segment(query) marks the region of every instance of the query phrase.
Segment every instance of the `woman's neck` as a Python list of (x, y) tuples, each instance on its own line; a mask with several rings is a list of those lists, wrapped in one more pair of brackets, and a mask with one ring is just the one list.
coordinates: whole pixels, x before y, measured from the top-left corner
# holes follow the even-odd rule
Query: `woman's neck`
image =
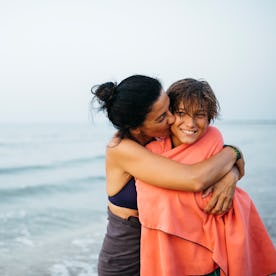
[(144, 136), (146, 135), (141, 134), (135, 135), (131, 134), (129, 138), (135, 141), (141, 145), (144, 146), (150, 142), (154, 140), (154, 137)]

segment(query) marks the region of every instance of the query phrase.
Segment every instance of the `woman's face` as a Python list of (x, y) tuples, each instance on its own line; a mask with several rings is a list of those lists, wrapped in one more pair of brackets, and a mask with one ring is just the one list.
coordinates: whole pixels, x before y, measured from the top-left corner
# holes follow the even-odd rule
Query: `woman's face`
[(170, 128), (175, 119), (169, 110), (169, 105), (170, 103), (169, 98), (165, 92), (162, 90), (160, 95), (156, 102), (153, 104), (152, 109), (148, 114), (143, 124), (138, 128), (140, 131), (138, 139), (145, 141), (142, 143), (146, 143), (150, 141), (155, 137), (167, 137), (170, 133)]
[(191, 108), (192, 111), (190, 115), (186, 113), (182, 102), (178, 105), (178, 110), (174, 113), (175, 121), (173, 125), (171, 126), (172, 140), (174, 146), (177, 146), (181, 144), (191, 144), (195, 142), (204, 135), (206, 131), (209, 124), (207, 108)]

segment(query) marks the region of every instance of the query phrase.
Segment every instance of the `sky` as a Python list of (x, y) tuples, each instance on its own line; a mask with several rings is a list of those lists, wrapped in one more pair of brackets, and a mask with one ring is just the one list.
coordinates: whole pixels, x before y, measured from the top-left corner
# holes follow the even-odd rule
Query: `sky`
[(1, 36), (0, 51), (0, 123), (21, 122), (84, 122), (88, 120), (90, 112), (91, 86), (108, 81), (119, 81), (133, 74), (143, 74), (158, 78), (166, 89), (172, 82), (187, 77), (207, 80), (215, 92), (221, 105), (221, 118), (227, 120), (250, 119), (261, 119), (276, 120), (276, 16), (276, 0), (233, 0), (229, 1), (213, 0), (141, 0), (137, 1), (121, 0), (49, 0), (45, 1), (29, 0), (0, 0), (0, 32)]

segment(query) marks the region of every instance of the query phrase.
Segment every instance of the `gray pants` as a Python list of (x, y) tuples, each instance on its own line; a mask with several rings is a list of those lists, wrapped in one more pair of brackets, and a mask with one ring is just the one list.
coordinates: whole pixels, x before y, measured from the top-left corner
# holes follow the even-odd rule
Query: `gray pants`
[(107, 230), (102, 246), (99, 256), (98, 263), (98, 276), (140, 276), (140, 248), (141, 226), (139, 220), (135, 217), (131, 217), (127, 220), (121, 218), (115, 215), (108, 210), (108, 221)]

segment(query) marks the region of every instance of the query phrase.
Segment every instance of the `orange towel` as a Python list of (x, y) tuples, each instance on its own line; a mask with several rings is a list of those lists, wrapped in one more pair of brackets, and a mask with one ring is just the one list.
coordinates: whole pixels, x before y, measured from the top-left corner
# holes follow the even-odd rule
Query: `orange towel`
[[(216, 216), (205, 214), (203, 210), (209, 199), (203, 199), (200, 193), (181, 192), (155, 187), (137, 180), (136, 187), (137, 187), (139, 216), (142, 226), (141, 249), (141, 276), (151, 276), (200, 275), (207, 274), (220, 267), (221, 275), (240, 276), (262, 276), (271, 274), (276, 272), (276, 250), (252, 201), (242, 189), (237, 188), (234, 196), (232, 209), (225, 216)], [(169, 138), (149, 144), (148, 148), (152, 151), (183, 163), (190, 164), (206, 159), (221, 150), (224, 141), (220, 133), (215, 127), (209, 127), (207, 132), (202, 138), (192, 145), (181, 145), (171, 150), (171, 143)]]

